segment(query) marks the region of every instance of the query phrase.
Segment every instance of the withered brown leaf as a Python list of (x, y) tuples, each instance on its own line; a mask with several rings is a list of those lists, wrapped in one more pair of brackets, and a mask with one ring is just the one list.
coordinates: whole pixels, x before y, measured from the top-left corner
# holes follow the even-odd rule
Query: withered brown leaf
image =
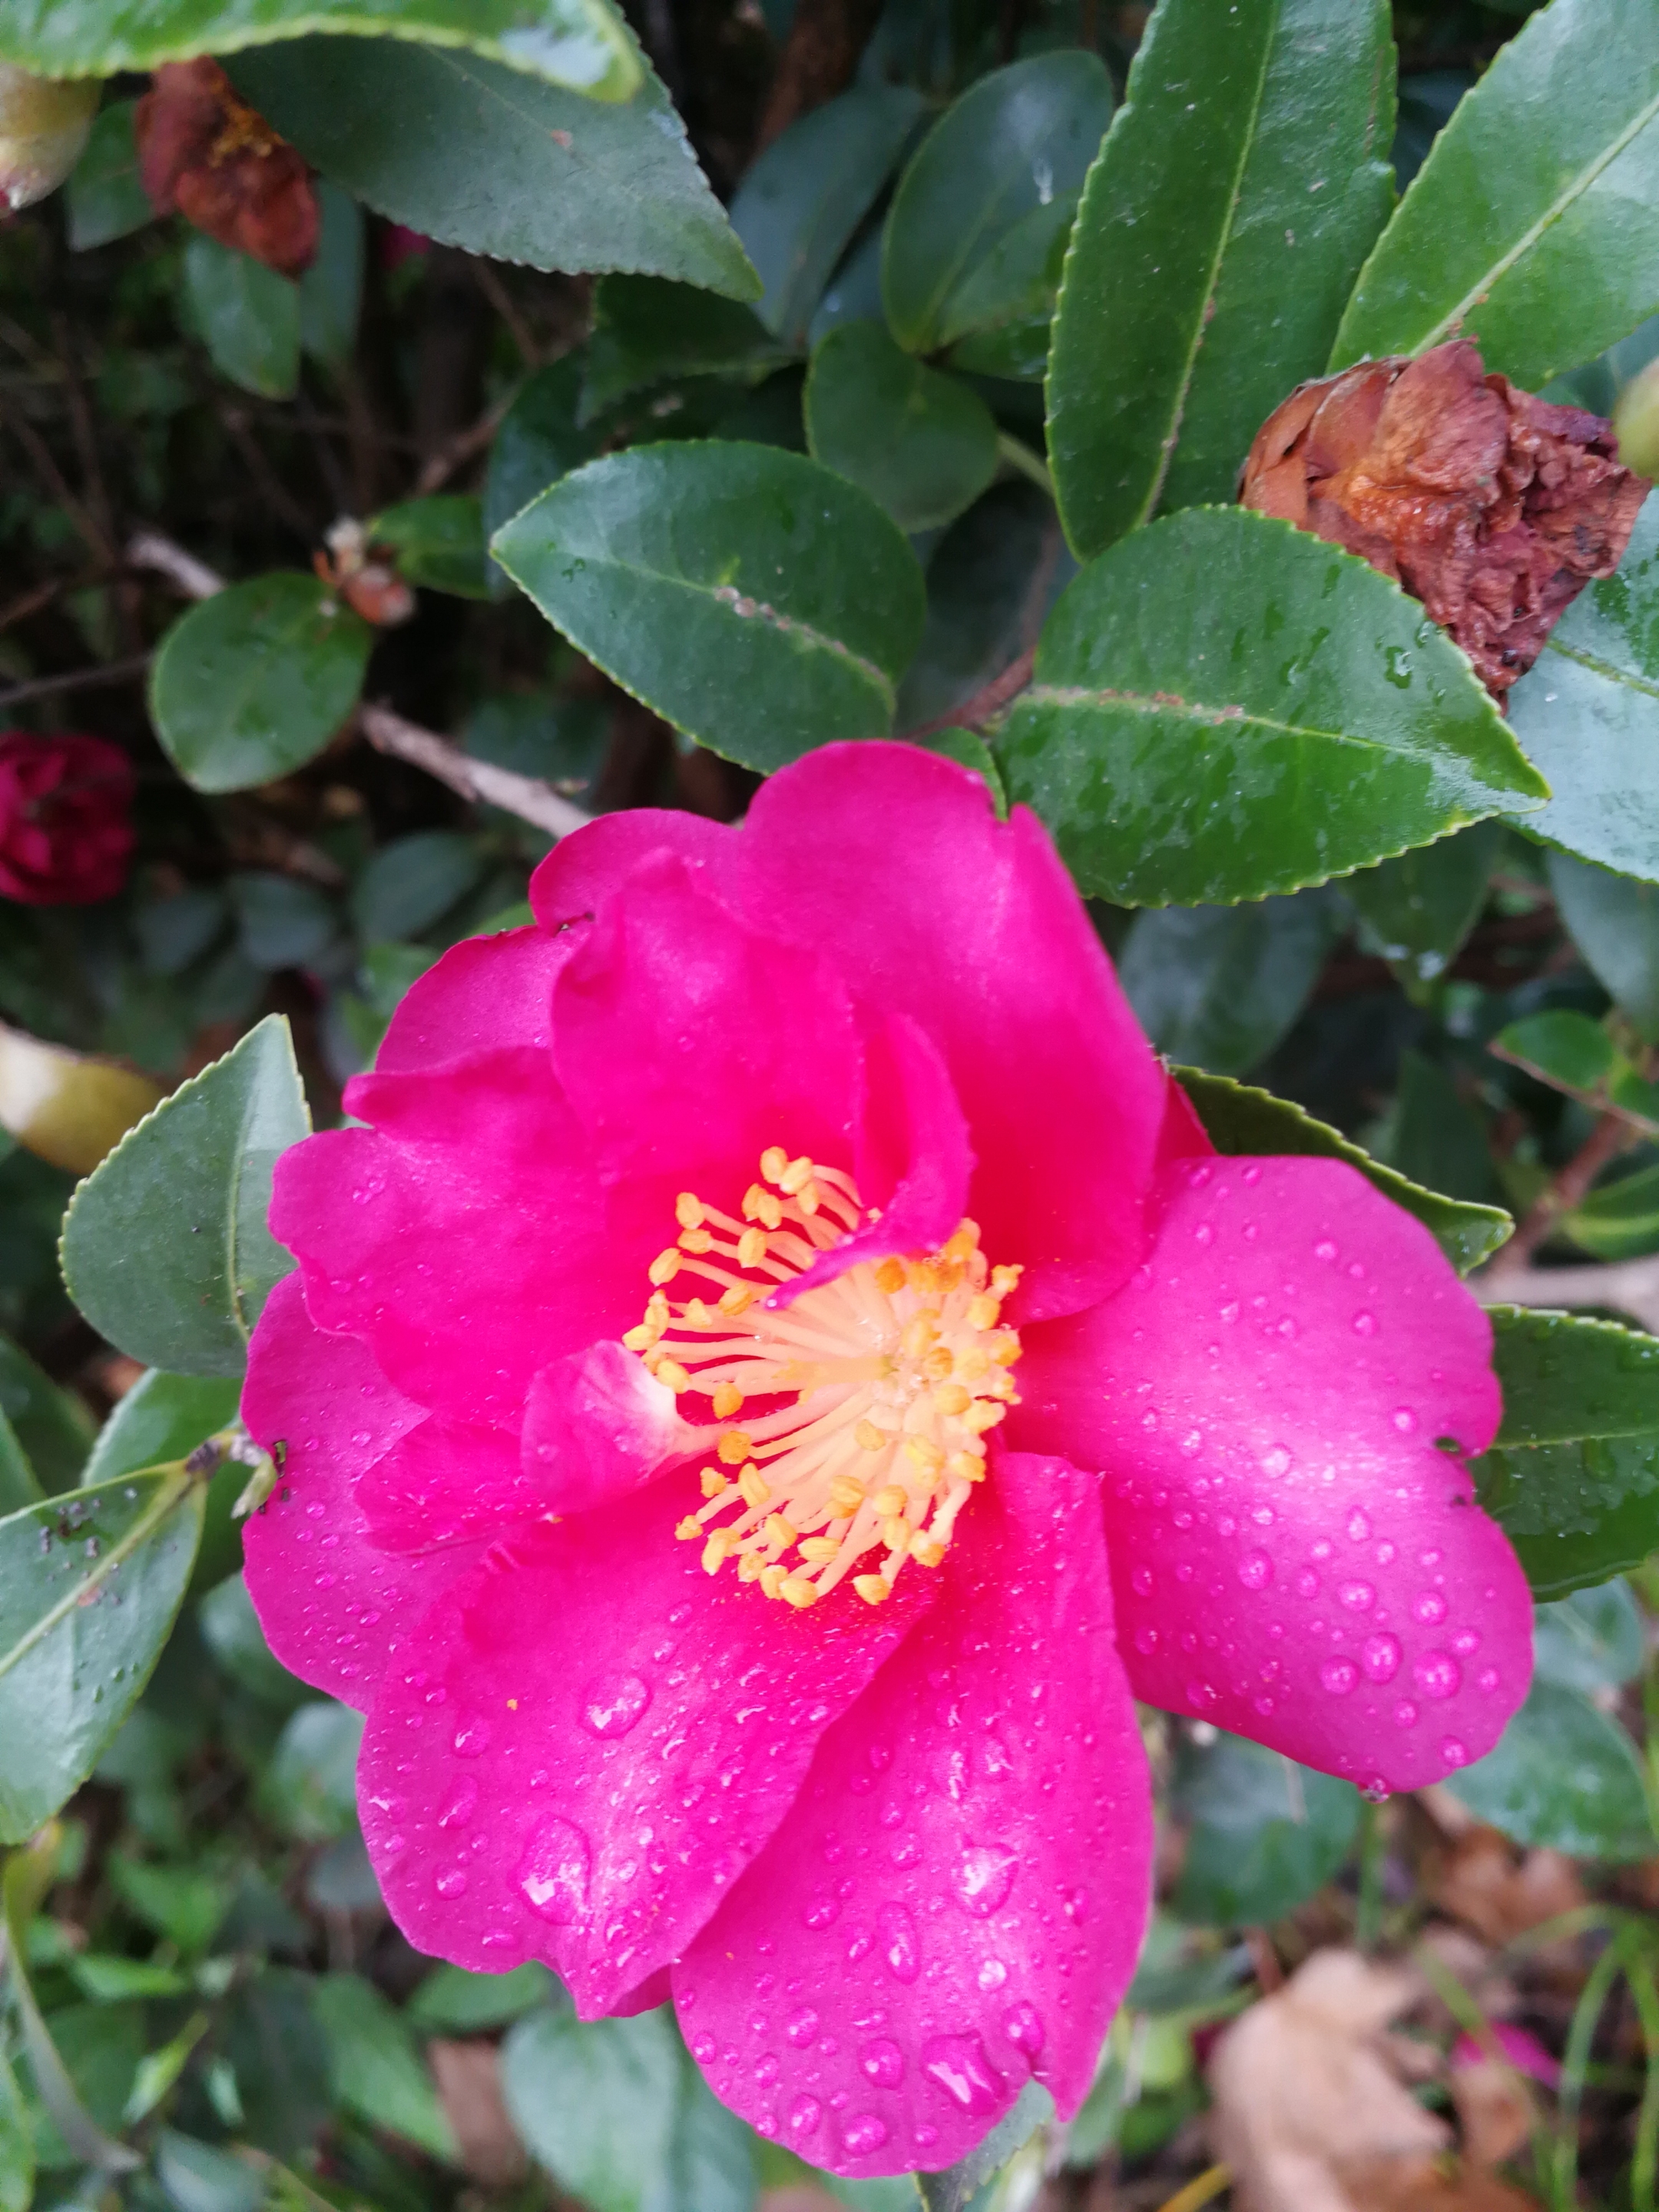
[(206, 58), (161, 65), (137, 106), (134, 124), (141, 181), (157, 213), (177, 211), (205, 234), (291, 278), (299, 276), (316, 257), (319, 225), (319, 204), (308, 170), (301, 156), (237, 94), (217, 62)]

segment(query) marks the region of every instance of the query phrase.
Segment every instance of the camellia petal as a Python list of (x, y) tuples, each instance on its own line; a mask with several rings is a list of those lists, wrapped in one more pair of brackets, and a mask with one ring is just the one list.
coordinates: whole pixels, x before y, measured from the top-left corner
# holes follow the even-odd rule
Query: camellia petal
[(1029, 1343), (1018, 1438), (1103, 1469), (1108, 1536), (1125, 1656), (1138, 1697), (1201, 1717), (1375, 1790), (1409, 1790), (1438, 1779), (1491, 1748), (1528, 1686), (1532, 1609), (1522, 1573), (1502, 1532), (1474, 1504), (1464, 1460), (1490, 1444), (1500, 1413), (1486, 1320), (1425, 1231), (1340, 1161), (1230, 1158), (1186, 1164), (1167, 1176), (1157, 1243), (1145, 1267), (1115, 1300)]
[(448, 1062), (504, 1047), (524, 1046), (545, 1049), (550, 1041), (552, 986), (581, 936), (576, 929), (556, 934), (529, 927), (462, 941), (453, 946), (408, 990), (395, 1011), (375, 1056), (377, 1073), (424, 1073)]
[(539, 865), (530, 883), (531, 904), (544, 931), (553, 932), (593, 915), (603, 901), (616, 890), (647, 857), (657, 852), (676, 856), (699, 869), (704, 862), (714, 864), (712, 881), (722, 884), (726, 863), (741, 831), (684, 811), (642, 808), (601, 816), (559, 842)]
[(292, 1674), (362, 1711), (371, 1703), (385, 1666), (429, 1601), (475, 1567), (484, 1547), (475, 1542), (418, 1553), (388, 1554), (376, 1545), (354, 1492), (356, 1482), (427, 1417), (386, 1382), (359, 1340), (316, 1329), (306, 1311), (297, 1274), (275, 1285), (254, 1333), (240, 1410), (253, 1439), (281, 1459), (277, 1487), (243, 1527), (246, 1585), (272, 1650)]
[(533, 1469), (526, 1467), (518, 1436), (509, 1431), (457, 1423), (434, 1413), (398, 1440), (359, 1479), (356, 1493), (374, 1541), (388, 1551), (421, 1551), (479, 1536), (493, 1540), (503, 1523), (532, 1519), (552, 1509), (550, 1484), (537, 1487)]
[(785, 1816), (822, 1733), (862, 1690), (934, 1595), (928, 1577), (906, 1577), (888, 1605), (798, 1611), (702, 1571), (696, 1549), (675, 1542), (672, 1479), (635, 1498), (507, 1540), (428, 1613), (405, 1641), (368, 1723), (358, 1775), (363, 1831), (390, 1910), (416, 1947), (491, 1972), (538, 1957), (563, 1976), (584, 2018), (606, 2013), (680, 1953)]
[(1097, 1482), (1060, 1462), (1003, 1454), (951, 1556), (950, 1590), (821, 1743), (794, 1810), (674, 1970), (675, 1998), (690, 2044), (720, 2098), (812, 2163), (854, 2175), (941, 2168), (964, 2156), (1035, 2075), (1069, 2116), (1089, 2089), (1106, 2027), (1134, 1968), (1150, 1898), (1152, 1832), (1144, 1758), (1113, 1628)]
[(678, 1413), (674, 1395), (616, 1340), (608, 1340), (551, 1364), (535, 1376), (528, 1394), (521, 1444), (523, 1461), (549, 1510), (562, 1514), (584, 1511), (643, 1486), (670, 1457), (684, 1456), (695, 1448), (695, 1437)]

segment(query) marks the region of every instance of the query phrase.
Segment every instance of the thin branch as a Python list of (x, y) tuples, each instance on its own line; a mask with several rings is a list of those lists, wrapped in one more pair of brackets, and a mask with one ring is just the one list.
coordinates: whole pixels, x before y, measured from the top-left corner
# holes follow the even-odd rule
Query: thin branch
[(149, 666), (152, 655), (144, 653), (118, 662), (94, 666), (85, 670), (27, 680), (0, 691), (0, 711), (23, 701), (77, 690), (118, 684), (142, 677)]
[(506, 325), (527, 371), (534, 371), (540, 364), (540, 351), (496, 270), (487, 261), (475, 257), (471, 264), (474, 278), (488, 301)]
[(556, 836), (566, 836), (593, 818), (544, 782), (470, 757), (443, 737), (410, 722), (385, 707), (370, 705), (360, 709), (359, 725), (375, 749), (419, 767), (469, 800), (497, 805)]
[(161, 532), (146, 530), (136, 533), (127, 546), (126, 558), (131, 568), (158, 572), (172, 581), (184, 596), (195, 599), (210, 598), (225, 587), (225, 579)]
[(105, 543), (94, 520), (71, 491), (46, 441), (21, 414), (14, 410), (9, 417), (10, 428), (24, 447), (52, 500), (60, 505), (94, 556), (100, 564), (112, 559), (112, 550)]
[(1650, 1332), (1659, 1335), (1659, 1255), (1623, 1262), (1550, 1268), (1489, 1267), (1470, 1279), (1470, 1286), (1483, 1304), (1565, 1310), (1601, 1308), (1625, 1313)]
[(947, 728), (960, 727), (977, 729), (990, 720), (1030, 683), (1034, 662), (1035, 648), (1028, 648), (989, 683), (958, 707), (897, 734), (902, 741), (915, 742)]
[(490, 442), (516, 392), (495, 402), (472, 424), (445, 441), (429, 457), (420, 469), (416, 485), (416, 495), (426, 495), (441, 488), (475, 454)]

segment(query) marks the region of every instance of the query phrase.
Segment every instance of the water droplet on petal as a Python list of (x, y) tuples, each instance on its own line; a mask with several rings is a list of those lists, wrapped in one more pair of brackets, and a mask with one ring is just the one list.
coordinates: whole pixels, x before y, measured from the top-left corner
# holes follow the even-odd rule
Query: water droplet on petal
[(1462, 1670), (1457, 1662), (1448, 1653), (1432, 1650), (1423, 1655), (1414, 1663), (1413, 1672), (1414, 1684), (1421, 1694), (1432, 1699), (1445, 1699), (1455, 1694), (1462, 1684)]
[(1148, 1626), (1139, 1628), (1135, 1632), (1133, 1639), (1135, 1649), (1143, 1656), (1150, 1656), (1155, 1652), (1160, 1641), (1158, 1631), (1154, 1627)]
[(859, 2064), (866, 2077), (875, 2086), (884, 2088), (896, 2088), (902, 2083), (906, 2070), (904, 2056), (898, 2045), (890, 2039), (881, 2038), (866, 2044), (859, 2053)]
[(790, 2043), (798, 2048), (806, 2048), (817, 2039), (821, 2023), (819, 2014), (809, 2006), (800, 2008), (794, 2011), (785, 2022), (785, 2033)]
[(1273, 1576), (1273, 1565), (1270, 1556), (1260, 1550), (1252, 1550), (1243, 1557), (1238, 1564), (1237, 1571), (1239, 1581), (1245, 1588), (1254, 1590), (1264, 1589), (1272, 1582)]
[(901, 1905), (890, 1904), (881, 1908), (877, 1919), (878, 1939), (888, 1968), (897, 1980), (907, 1984), (915, 1982), (921, 1969), (920, 1945), (915, 1921), (908, 1909)]
[(868, 2156), (880, 2149), (889, 2140), (889, 2129), (877, 2115), (866, 2114), (856, 2116), (844, 2124), (842, 2130), (842, 2146), (848, 2155), (859, 2158)]
[(1005, 1845), (995, 1843), (966, 1845), (954, 1877), (954, 1886), (958, 1898), (967, 1910), (976, 1917), (985, 1917), (998, 1911), (1008, 1897), (1019, 1864), (1015, 1853)]
[(600, 1678), (590, 1684), (583, 1698), (582, 1721), (592, 1734), (605, 1739), (625, 1735), (635, 1726), (650, 1705), (653, 1692), (649, 1685), (638, 1675), (630, 1673)]
[(1402, 1654), (1400, 1642), (1392, 1634), (1380, 1633), (1367, 1639), (1361, 1650), (1361, 1662), (1368, 1679), (1377, 1683), (1385, 1683), (1393, 1679), (1401, 1662)]
[(787, 2118), (787, 2124), (791, 2136), (799, 2139), (809, 2136), (818, 2127), (822, 2116), (822, 2106), (817, 2099), (804, 2094), (796, 2099), (791, 2106)]
[(994, 2071), (981, 2039), (976, 2034), (939, 2036), (924, 2044), (921, 2055), (921, 2069), (963, 2112), (978, 2116), (992, 2113), (1003, 2100), (1002, 2079)]
[(518, 1887), (533, 1910), (552, 1925), (568, 1925), (578, 1919), (586, 1907), (591, 1858), (588, 1839), (581, 1830), (568, 1820), (554, 1814), (544, 1819), (532, 1833), (520, 1859), (516, 1876)]
[(1419, 1717), (1419, 1710), (1416, 1705), (1408, 1700), (1401, 1700), (1394, 1709), (1394, 1717), (1395, 1723), (1401, 1728), (1408, 1728), (1414, 1725)]
[(1448, 1608), (1446, 1600), (1439, 1592), (1430, 1591), (1420, 1594), (1413, 1603), (1412, 1611), (1413, 1619), (1420, 1624), (1426, 1626), (1437, 1625), (1445, 1619)]
[(1374, 1604), (1376, 1595), (1374, 1586), (1363, 1580), (1346, 1582), (1340, 1586), (1337, 1594), (1340, 1603), (1349, 1611), (1366, 1611)]
[(1346, 1524), (1346, 1533), (1350, 1540), (1358, 1542), (1367, 1540), (1371, 1533), (1370, 1522), (1363, 1510), (1356, 1509), (1351, 1513)]
[(1362, 1310), (1355, 1313), (1351, 1325), (1353, 1333), (1363, 1338), (1370, 1338), (1376, 1334), (1377, 1323), (1375, 1316), (1368, 1310)]
[(1351, 1662), (1339, 1657), (1324, 1662), (1318, 1671), (1321, 1686), (1330, 1694), (1345, 1695), (1352, 1690), (1358, 1679), (1358, 1670)]
[(464, 1870), (452, 1869), (440, 1872), (434, 1878), (434, 1887), (439, 1895), (448, 1900), (457, 1899), (465, 1894), (468, 1885), (466, 1874)]
[(1469, 1754), (1467, 1746), (1459, 1739), (1449, 1736), (1442, 1741), (1440, 1747), (1440, 1755), (1448, 1767), (1453, 1769), (1460, 1768), (1469, 1763)]
[(1150, 1567), (1138, 1565), (1132, 1571), (1130, 1578), (1132, 1588), (1137, 1594), (1143, 1596), (1149, 1595), (1153, 1589), (1156, 1580)]
[(1040, 2055), (1046, 2040), (1046, 2031), (1041, 2016), (1029, 2002), (1021, 2001), (1010, 2007), (1003, 2016), (1002, 2027), (1007, 2040), (1033, 2061)]

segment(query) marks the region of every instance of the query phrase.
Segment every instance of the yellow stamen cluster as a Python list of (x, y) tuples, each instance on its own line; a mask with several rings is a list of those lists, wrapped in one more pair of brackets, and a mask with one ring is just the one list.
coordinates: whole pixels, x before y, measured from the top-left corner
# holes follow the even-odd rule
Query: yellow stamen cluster
[[(675, 1203), (679, 1237), (650, 1264), (652, 1293), (641, 1322), (623, 1340), (678, 1397), (707, 1397), (714, 1417), (699, 1438), (711, 1455), (698, 1474), (703, 1504), (676, 1528), (681, 1540), (702, 1541), (702, 1564), (712, 1575), (735, 1557), (738, 1578), (794, 1607), (809, 1607), (845, 1579), (867, 1603), (884, 1601), (907, 1560), (932, 1568), (943, 1561), (957, 1515), (986, 1471), (986, 1436), (1018, 1400), (1010, 1370), (1021, 1352), (1018, 1333), (1000, 1324), (1000, 1310), (1022, 1270), (986, 1262), (975, 1224), (966, 1219), (938, 1252), (858, 1263), (777, 1311), (764, 1302), (876, 1214), (865, 1210), (850, 1176), (775, 1146), (763, 1153), (737, 1219), (687, 1191)], [(691, 1278), (709, 1291), (671, 1303), (665, 1285)]]

